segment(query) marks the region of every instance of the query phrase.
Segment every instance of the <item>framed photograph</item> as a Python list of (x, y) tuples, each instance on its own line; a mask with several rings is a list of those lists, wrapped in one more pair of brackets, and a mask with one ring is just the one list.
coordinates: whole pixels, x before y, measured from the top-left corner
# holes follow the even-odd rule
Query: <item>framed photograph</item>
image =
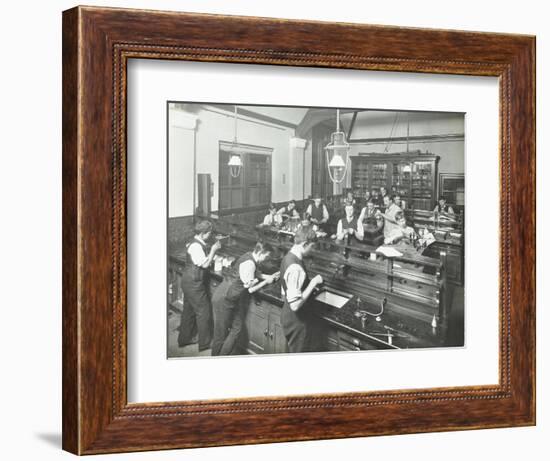
[(87, 7), (79, 7), (63, 12), (63, 449), (78, 454), (86, 454), (531, 425), (535, 424), (535, 38), (528, 36)]

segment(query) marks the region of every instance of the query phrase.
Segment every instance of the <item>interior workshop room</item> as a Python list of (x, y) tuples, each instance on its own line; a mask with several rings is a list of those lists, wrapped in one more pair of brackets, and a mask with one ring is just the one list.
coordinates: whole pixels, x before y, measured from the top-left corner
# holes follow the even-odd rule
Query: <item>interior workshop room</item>
[(168, 102), (167, 358), (230, 355), (464, 347), (464, 222), (465, 210), (464, 113), (395, 111), (372, 109), (299, 107)]

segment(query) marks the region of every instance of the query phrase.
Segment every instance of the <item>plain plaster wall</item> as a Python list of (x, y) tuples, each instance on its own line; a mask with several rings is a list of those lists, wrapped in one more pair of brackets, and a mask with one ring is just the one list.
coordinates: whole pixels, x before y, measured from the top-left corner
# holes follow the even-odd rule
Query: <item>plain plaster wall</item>
[[(176, 127), (169, 122), (169, 176), (172, 181), (180, 183), (177, 189), (170, 187), (169, 203), (170, 217), (192, 215), (193, 211), (193, 179), (192, 171), (196, 152), (196, 174), (210, 174), (213, 184), (212, 211), (218, 210), (219, 192), (219, 141), (231, 142), (234, 137), (234, 121), (232, 113), (213, 108), (201, 108), (190, 113), (172, 106), (169, 112), (169, 118), (176, 116), (178, 112), (185, 112), (187, 116), (197, 116), (196, 132), (194, 137), (182, 135)], [(293, 198), (293, 193), (301, 192), (301, 179), (292, 176), (293, 168), (302, 168), (302, 154), (291, 147), (291, 140), (294, 135), (294, 129), (251, 119), (244, 116), (239, 116), (237, 126), (238, 143), (254, 145), (273, 149), (272, 156), (272, 200), (276, 202), (285, 201)]]

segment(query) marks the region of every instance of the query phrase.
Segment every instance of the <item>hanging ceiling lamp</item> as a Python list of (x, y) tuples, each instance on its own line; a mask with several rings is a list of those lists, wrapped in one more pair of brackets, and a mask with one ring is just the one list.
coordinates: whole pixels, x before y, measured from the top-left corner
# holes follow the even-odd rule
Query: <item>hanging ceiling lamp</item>
[(345, 133), (340, 130), (340, 124), (339, 109), (337, 109), (336, 123), (337, 122), (336, 132), (331, 134), (331, 141), (325, 148), (329, 177), (334, 184), (342, 183), (345, 178), (348, 169), (349, 159), (349, 153), (350, 147), (346, 140)]
[(234, 136), (233, 143), (229, 150), (230, 154), (230, 158), (228, 164), (230, 171), (230, 173), (233, 178), (237, 178), (240, 174), (242, 167), (242, 160), (240, 154), (241, 149), (238, 144), (237, 137), (237, 120), (238, 116), (237, 111), (237, 107), (235, 104), (234, 109)]

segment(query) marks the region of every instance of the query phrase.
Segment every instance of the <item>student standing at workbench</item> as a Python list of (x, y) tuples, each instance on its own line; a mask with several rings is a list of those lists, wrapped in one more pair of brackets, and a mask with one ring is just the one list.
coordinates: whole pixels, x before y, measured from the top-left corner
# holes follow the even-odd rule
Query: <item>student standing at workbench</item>
[(194, 343), (193, 338), (198, 329), (198, 344), (199, 352), (209, 348), (212, 337), (212, 308), (208, 292), (208, 268), (211, 264), (217, 251), (222, 247), (218, 240), (208, 251), (206, 242), (210, 237), (213, 227), (210, 221), (201, 221), (195, 227), (193, 240), (187, 245), (185, 268), (183, 272), (181, 281), (184, 295), (184, 303), (179, 330), (178, 343), (180, 347)]
[(382, 214), (385, 220), (384, 227), (384, 238), (388, 239), (394, 230), (399, 228), (398, 224), (395, 217), (398, 212), (402, 211), (400, 207), (394, 203), (394, 196), (390, 197), (386, 195), (384, 198), (384, 202), (385, 210)]
[(212, 343), (212, 355), (234, 355), (238, 353), (238, 340), (243, 327), (246, 308), (251, 294), (278, 279), (278, 273), (271, 275), (262, 274), (258, 269), (258, 265), (265, 261), (273, 252), (273, 248), (269, 243), (257, 242), (252, 252), (248, 252), (241, 256), (216, 290), (213, 296), (214, 324), (214, 335)]
[(317, 239), (315, 231), (309, 226), (302, 226), (296, 232), (293, 246), (283, 258), (280, 271), (281, 279), (281, 289), (284, 302), (282, 310), (282, 326), (289, 348), (289, 352), (310, 352), (315, 351), (314, 336), (319, 319), (315, 312), (313, 312), (309, 299), (315, 287), (323, 283), (322, 276), (316, 275), (310, 282), (304, 264), (303, 259), (313, 248)]

